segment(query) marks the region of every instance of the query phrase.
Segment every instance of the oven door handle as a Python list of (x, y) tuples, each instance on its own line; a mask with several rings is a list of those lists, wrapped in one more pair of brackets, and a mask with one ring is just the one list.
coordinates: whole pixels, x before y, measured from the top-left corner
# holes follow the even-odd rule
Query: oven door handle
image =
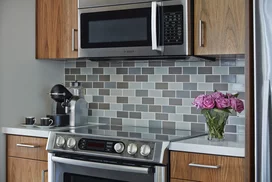
[(125, 172), (134, 173), (145, 174), (149, 174), (153, 172), (152, 168), (138, 167), (131, 166), (127, 166), (111, 164), (107, 164), (94, 162), (84, 161), (77, 160), (64, 158), (53, 156), (52, 156), (51, 160), (54, 162), (71, 165), (76, 165), (76, 166), (92, 168), (99, 169), (115, 171)]

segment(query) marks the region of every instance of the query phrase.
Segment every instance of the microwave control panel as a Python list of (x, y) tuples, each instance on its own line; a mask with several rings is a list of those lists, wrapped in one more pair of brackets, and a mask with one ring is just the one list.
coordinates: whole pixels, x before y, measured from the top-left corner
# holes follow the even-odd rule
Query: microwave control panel
[(183, 6), (181, 5), (177, 6), (165, 6), (163, 10), (164, 32), (164, 45), (178, 45), (183, 44), (184, 30), (183, 26), (184, 22), (183, 17)]

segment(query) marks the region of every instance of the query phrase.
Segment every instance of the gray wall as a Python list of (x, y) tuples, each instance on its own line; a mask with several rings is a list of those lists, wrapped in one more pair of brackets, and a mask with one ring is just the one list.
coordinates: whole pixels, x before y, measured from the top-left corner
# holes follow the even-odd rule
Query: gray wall
[[(31, 115), (38, 117), (45, 115), (49, 109), (50, 100), (47, 94), (54, 84), (63, 82), (64, 78), (64, 62), (57, 62), (41, 60), (35, 60), (35, 0), (0, 0), (0, 127), (6, 126), (10, 126), (21, 123), (24, 119), (24, 116)], [(0, 134), (0, 182), (5, 182), (5, 138), (3, 134)]]

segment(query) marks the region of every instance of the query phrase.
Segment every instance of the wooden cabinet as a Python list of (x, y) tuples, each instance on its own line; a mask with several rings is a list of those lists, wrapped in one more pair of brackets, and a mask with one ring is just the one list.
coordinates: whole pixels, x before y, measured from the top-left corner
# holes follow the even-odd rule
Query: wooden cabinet
[(194, 23), (194, 51), (195, 55), (217, 55), (240, 54), (245, 54), (245, 0), (195, 0)]
[(171, 169), (171, 176), (172, 182), (181, 182), (175, 179), (186, 180), (196, 182), (244, 182), (244, 159), (240, 158), (220, 156), (200, 154), (180, 152), (171, 152), (170, 159)]
[(47, 139), (32, 137), (28, 137), (11, 135), (7, 135), (7, 182), (35, 182), (42, 181), (42, 177), (44, 176), (45, 182), (47, 182), (47, 168), (48, 170), (47, 161), (47, 153), (45, 149), (47, 141)]
[(36, 59), (55, 59), (74, 58), (78, 58), (77, 45), (77, 28), (78, 30), (77, 0), (36, 0)]

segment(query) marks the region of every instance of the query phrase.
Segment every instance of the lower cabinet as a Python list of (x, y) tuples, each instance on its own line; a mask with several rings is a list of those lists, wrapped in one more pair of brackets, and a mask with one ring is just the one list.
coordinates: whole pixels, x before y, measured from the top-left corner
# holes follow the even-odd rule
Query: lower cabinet
[(171, 182), (244, 182), (244, 158), (229, 157), (223, 156), (209, 155), (192, 153), (180, 152), (171, 152), (170, 158), (171, 168)]
[[(7, 182), (47, 182), (47, 162), (41, 161), (32, 160), (19, 158), (12, 157), (8, 157), (7, 162), (8, 167), (7, 170), (8, 170), (7, 175)], [(44, 180), (41, 179), (45, 178), (44, 179)]]

